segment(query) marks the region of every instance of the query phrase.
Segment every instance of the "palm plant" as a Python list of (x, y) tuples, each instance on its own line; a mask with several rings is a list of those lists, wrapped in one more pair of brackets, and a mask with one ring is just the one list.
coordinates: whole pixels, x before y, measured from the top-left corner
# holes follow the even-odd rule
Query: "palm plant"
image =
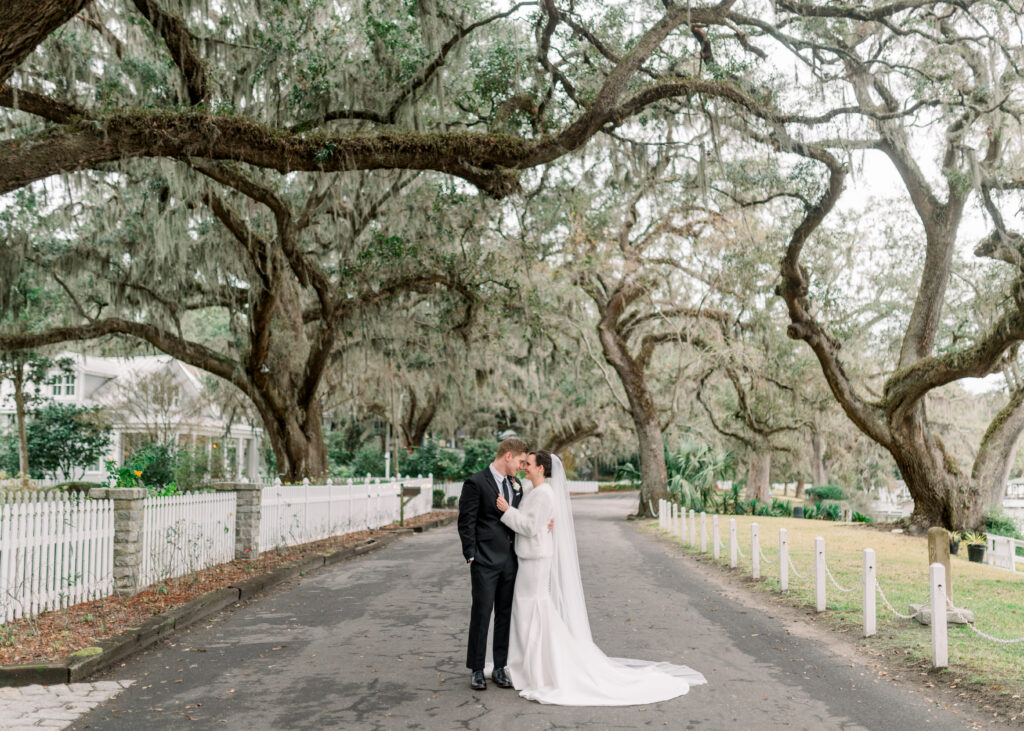
[(732, 477), (735, 471), (733, 454), (728, 451), (720, 452), (708, 445), (685, 440), (675, 451), (666, 450), (666, 465), (669, 476), (669, 490), (675, 500), (686, 507), (698, 510), (704, 510), (717, 504), (715, 488), (718, 481)]

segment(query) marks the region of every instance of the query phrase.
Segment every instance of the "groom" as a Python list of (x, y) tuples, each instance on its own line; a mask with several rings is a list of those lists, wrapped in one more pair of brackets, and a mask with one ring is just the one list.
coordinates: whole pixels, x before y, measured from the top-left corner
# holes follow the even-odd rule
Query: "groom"
[(512, 507), (518, 507), (523, 495), (522, 486), (515, 474), (525, 466), (528, 447), (521, 439), (511, 438), (500, 442), (494, 461), (485, 469), (471, 476), (464, 482), (459, 503), (458, 529), (464, 556), (471, 568), (472, 602), (468, 643), (467, 666), (472, 672), (471, 689), (486, 690), (484, 671), (489, 619), (493, 608), (494, 618), (493, 658), (494, 662), (493, 680), (500, 687), (509, 689), (512, 685), (506, 666), (508, 653), (513, 593), (518, 564), (514, 549), (514, 533), (500, 521), (501, 513), (496, 506), (497, 496), (501, 494)]

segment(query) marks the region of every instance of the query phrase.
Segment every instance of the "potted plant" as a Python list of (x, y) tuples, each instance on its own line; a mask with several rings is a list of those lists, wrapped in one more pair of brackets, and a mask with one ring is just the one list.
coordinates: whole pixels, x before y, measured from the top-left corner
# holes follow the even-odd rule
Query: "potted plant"
[(963, 537), (962, 534), (956, 531), (951, 531), (949, 534), (949, 551), (951, 555), (958, 555), (959, 547), (961, 541)]
[(972, 532), (968, 532), (963, 535), (963, 541), (967, 544), (968, 552), (968, 557), (971, 562), (984, 563), (987, 546), (987, 537), (984, 533)]

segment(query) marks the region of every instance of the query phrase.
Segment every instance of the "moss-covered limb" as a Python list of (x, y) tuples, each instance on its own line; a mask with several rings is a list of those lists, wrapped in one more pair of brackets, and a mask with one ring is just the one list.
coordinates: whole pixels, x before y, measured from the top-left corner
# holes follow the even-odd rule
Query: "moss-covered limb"
[(183, 76), (190, 103), (196, 105), (204, 101), (207, 95), (206, 69), (203, 60), (196, 51), (194, 37), (190, 32), (182, 18), (167, 11), (153, 0), (134, 0), (135, 7), (149, 22), (157, 33), (162, 37), (171, 56)]
[(19, 89), (3, 83), (0, 87), (0, 107), (14, 109), (38, 116), (49, 121), (63, 124), (87, 116), (85, 111), (72, 104), (35, 92)]
[(8, 2), (0, 3), (0, 85), (7, 81), (17, 66), (26, 58), (55, 30), (71, 19), (88, 4), (90, 0), (34, 0), (30, 2)]
[(107, 318), (76, 326), (57, 327), (41, 332), (0, 335), (0, 351), (33, 349), (48, 345), (83, 340), (94, 339), (113, 334), (127, 334), (143, 339), (162, 351), (231, 382), (248, 394), (252, 391), (247, 381), (239, 376), (240, 370), (235, 361), (200, 344), (179, 337), (153, 325), (116, 318)]
[(119, 114), (100, 120), (81, 120), (19, 140), (9, 140), (0, 145), (0, 194), (64, 171), (80, 170), (123, 159), (138, 157), (204, 158), (214, 160), (232, 160), (285, 173), (295, 171), (339, 171), (389, 169), (435, 170), (460, 175), (498, 196), (510, 193), (510, 179), (516, 176), (499, 169), (521, 167), (535, 147), (530, 141), (506, 135), (457, 132), (429, 133), (382, 131), (371, 134), (326, 134), (300, 135), (237, 117), (208, 115), (189, 111), (138, 111)]
[(985, 498), (985, 506), (999, 504), (1005, 490), (1005, 483), (1014, 458), (1019, 437), (1024, 430), (1024, 390), (1019, 389), (1014, 392), (1005, 406), (1000, 410), (987, 429), (982, 441), (972, 469), (972, 478)]
[(885, 383), (884, 398), (886, 412), (898, 420), (900, 413), (912, 408), (928, 391), (967, 377), (982, 377), (997, 370), (1005, 357), (1006, 351), (1024, 339), (1024, 316), (1018, 309), (1004, 314), (996, 324), (978, 341), (970, 347), (921, 359), (909, 366), (893, 373)]

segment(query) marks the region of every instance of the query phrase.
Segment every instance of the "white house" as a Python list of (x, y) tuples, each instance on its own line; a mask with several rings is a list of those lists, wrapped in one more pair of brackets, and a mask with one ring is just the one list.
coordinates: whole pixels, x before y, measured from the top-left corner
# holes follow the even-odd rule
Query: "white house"
[[(222, 479), (256, 479), (260, 471), (260, 445), (262, 430), (248, 422), (244, 411), (211, 398), (203, 383), (203, 372), (169, 356), (101, 357), (62, 352), (61, 357), (71, 358), (74, 364), (69, 374), (54, 370), (48, 383), (43, 386), (41, 395), (60, 402), (102, 407), (114, 431), (108, 454), (87, 470), (81, 480), (101, 482), (106, 480), (105, 460), (112, 459), (120, 464), (144, 442), (172, 443), (205, 452), (209, 458), (211, 474)], [(0, 427), (14, 430), (13, 385), (5, 381), (0, 386)]]

